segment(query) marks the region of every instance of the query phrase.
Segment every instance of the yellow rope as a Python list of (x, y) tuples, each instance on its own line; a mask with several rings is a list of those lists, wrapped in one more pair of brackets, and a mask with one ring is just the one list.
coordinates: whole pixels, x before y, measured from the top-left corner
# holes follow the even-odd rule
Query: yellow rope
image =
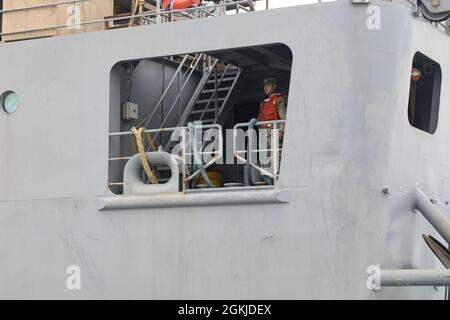
[(148, 146), (150, 147), (151, 151), (155, 152), (157, 151), (152, 139), (149, 133), (148, 132), (144, 132), (145, 137), (147, 141)]
[[(146, 156), (145, 149), (143, 144), (142, 135), (144, 128), (140, 127), (142, 128), (136, 129), (134, 126), (131, 130), (131, 131), (134, 135), (135, 139), (133, 139), (133, 149), (137, 147), (139, 154), (141, 162), (142, 162), (143, 168), (149, 180), (152, 184), (158, 184), (158, 181), (156, 177), (152, 171), (150, 167)], [(154, 149), (154, 146), (152, 142), (151, 146), (152, 144)], [(151, 137), (150, 140), (151, 141)]]
[(134, 155), (138, 153), (138, 149), (136, 141), (136, 138), (134, 134), (131, 137), (132, 150), (132, 154)]

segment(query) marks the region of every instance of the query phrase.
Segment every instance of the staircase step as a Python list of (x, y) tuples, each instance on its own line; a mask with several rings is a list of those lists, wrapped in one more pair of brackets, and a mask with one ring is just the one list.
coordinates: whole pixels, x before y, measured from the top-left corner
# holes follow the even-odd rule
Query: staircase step
[[(216, 91), (221, 92), (228, 91), (232, 88), (230, 87), (223, 87), (225, 88), (220, 88)], [(208, 90), (204, 90), (201, 92), (202, 94), (207, 93), (211, 93), (215, 92), (215, 89), (206, 89)]]
[[(228, 68), (227, 72), (224, 74), (237, 74), (239, 70), (238, 68)], [(222, 71), (218, 71), (218, 74), (222, 75), (224, 70), (220, 70)]]
[[(236, 80), (235, 79), (235, 77), (226, 77), (222, 79), (222, 82), (227, 82)], [(215, 80), (208, 80), (207, 82), (208, 84), (211, 83), (215, 83)]]
[[(203, 110), (194, 110), (189, 113), (192, 115), (197, 114), (201, 114), (205, 111)], [(205, 114), (208, 113), (215, 112), (215, 109), (210, 109), (212, 108), (208, 109), (207, 109), (205, 113)]]
[[(197, 104), (208, 103), (210, 100), (208, 99), (204, 99), (206, 100), (199, 100), (195, 103)], [(216, 100), (220, 101), (224, 101), (226, 99), (224, 98), (219, 98)], [(215, 99), (214, 99), (210, 101), (212, 102), (210, 103), (214, 103)]]

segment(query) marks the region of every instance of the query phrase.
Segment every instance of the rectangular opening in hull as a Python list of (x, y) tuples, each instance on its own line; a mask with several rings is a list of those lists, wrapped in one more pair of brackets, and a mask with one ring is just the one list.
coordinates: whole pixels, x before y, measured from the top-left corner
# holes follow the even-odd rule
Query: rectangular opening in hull
[[(280, 44), (270, 44), (261, 46), (230, 49), (120, 62), (112, 69), (111, 77), (109, 184), (112, 193), (124, 194), (124, 170), (130, 159), (139, 153), (138, 140), (142, 140), (142, 148), (147, 152), (165, 152), (173, 155), (179, 163), (179, 191), (257, 186), (274, 186), (278, 180), (286, 116), (292, 59), (292, 53), (287, 46)], [(153, 173), (142, 173), (144, 183), (156, 178), (161, 185), (170, 181), (171, 173), (164, 167), (153, 167)], [(140, 138), (131, 132), (132, 128), (144, 128)], [(145, 168), (145, 158), (140, 153)]]

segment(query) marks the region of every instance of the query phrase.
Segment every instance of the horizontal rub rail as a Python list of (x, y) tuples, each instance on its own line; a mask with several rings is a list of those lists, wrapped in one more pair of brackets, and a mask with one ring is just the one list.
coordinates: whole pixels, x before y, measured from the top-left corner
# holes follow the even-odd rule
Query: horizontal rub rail
[(200, 192), (185, 194), (176, 193), (174, 194), (160, 194), (144, 196), (122, 196), (100, 197), (98, 201), (98, 208), (100, 211), (136, 209), (160, 208), (193, 207), (214, 206), (237, 205), (272, 204), (288, 204), (291, 200), (289, 191), (254, 189), (248, 189), (243, 191)]

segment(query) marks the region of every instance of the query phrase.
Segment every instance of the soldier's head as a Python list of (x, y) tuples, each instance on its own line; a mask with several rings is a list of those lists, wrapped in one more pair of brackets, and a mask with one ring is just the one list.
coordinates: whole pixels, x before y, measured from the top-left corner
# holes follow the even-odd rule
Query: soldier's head
[(278, 80), (275, 78), (271, 77), (264, 80), (264, 90), (265, 94), (269, 96), (277, 91), (278, 85)]

